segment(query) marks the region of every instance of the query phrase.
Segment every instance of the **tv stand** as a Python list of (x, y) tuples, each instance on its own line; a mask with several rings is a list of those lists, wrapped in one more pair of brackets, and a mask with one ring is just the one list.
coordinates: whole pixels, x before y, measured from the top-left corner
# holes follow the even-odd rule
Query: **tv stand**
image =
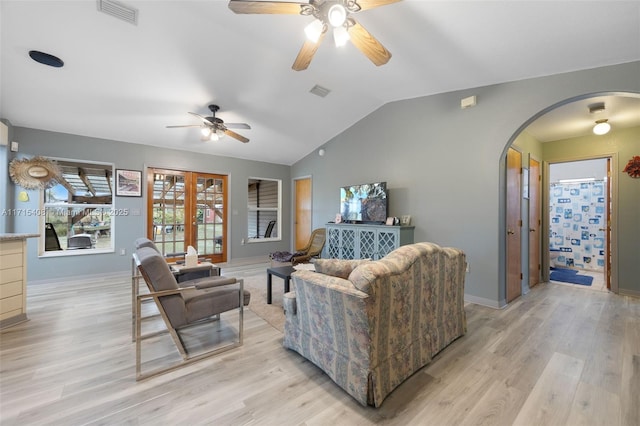
[(329, 258), (348, 259), (360, 259), (369, 258), (377, 260), (399, 247), (414, 242), (414, 226), (394, 226), (371, 224), (328, 223), (326, 227), (326, 253)]

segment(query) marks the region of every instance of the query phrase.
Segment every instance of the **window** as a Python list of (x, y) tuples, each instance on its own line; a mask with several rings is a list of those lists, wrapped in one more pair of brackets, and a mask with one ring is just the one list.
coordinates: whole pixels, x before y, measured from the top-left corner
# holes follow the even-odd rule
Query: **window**
[(112, 230), (116, 216), (128, 215), (127, 209), (118, 210), (113, 207), (113, 164), (81, 162), (70, 160), (58, 160), (57, 163), (62, 172), (57, 185), (43, 191), (43, 205), (41, 217), (41, 227), (45, 237), (40, 239), (41, 243), (40, 255), (45, 256), (112, 252), (114, 247)]
[(281, 240), (281, 236), (281, 180), (254, 178), (248, 179), (248, 236), (249, 242)]

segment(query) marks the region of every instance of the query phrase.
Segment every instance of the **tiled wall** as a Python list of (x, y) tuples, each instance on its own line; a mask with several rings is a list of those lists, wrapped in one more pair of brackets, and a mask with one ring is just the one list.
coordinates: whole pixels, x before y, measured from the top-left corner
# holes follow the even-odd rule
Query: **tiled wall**
[(604, 181), (576, 183), (558, 183), (550, 185), (550, 238), (551, 266), (574, 267), (589, 270), (603, 271), (605, 259), (605, 237), (603, 229), (606, 225), (606, 197)]

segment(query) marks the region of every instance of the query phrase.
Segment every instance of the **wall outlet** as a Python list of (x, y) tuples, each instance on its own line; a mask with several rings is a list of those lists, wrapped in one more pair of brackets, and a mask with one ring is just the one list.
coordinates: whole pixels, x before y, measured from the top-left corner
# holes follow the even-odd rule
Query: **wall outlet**
[(120, 255), (122, 256), (126, 255), (126, 250), (125, 248), (121, 248), (120, 251)]
[(466, 266), (466, 272), (469, 273), (470, 273), (470, 265), (467, 261)]

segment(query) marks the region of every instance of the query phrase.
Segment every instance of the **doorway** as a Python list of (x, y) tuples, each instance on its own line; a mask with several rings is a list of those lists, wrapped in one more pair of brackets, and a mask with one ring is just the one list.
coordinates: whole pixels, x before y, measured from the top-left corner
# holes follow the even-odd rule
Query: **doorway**
[(549, 163), (548, 197), (549, 201), (549, 230), (548, 253), (551, 281), (572, 285), (578, 288), (587, 288), (604, 291), (610, 289), (610, 219), (611, 215), (610, 158), (606, 157), (585, 160)]
[(147, 176), (147, 237), (155, 242), (161, 252), (167, 255), (173, 253), (177, 255), (187, 251), (189, 245), (197, 250), (199, 258), (205, 258), (214, 263), (226, 262), (227, 258), (226, 250), (227, 198), (227, 176), (194, 172), (149, 168)]
[(311, 195), (311, 177), (294, 179), (294, 187), (295, 193), (294, 198), (295, 208), (294, 206), (295, 213), (294, 246), (295, 250), (300, 250), (308, 243), (311, 233), (312, 222)]
[(507, 255), (506, 288), (506, 303), (511, 302), (522, 294), (522, 281), (523, 277), (522, 270), (521, 248), (522, 240), (521, 232), (522, 224), (521, 208), (522, 186), (521, 187), (523, 169), (522, 166), (522, 156), (521, 152), (513, 148), (509, 148), (507, 153), (506, 162), (506, 180), (507, 184), (506, 197), (506, 251)]
[[(535, 232), (530, 227), (529, 217), (533, 217), (531, 210), (527, 211), (525, 200), (522, 207), (523, 224), (522, 235), (523, 240), (528, 236), (530, 245), (523, 241), (522, 249), (521, 272), (525, 275), (522, 280), (523, 294), (529, 290), (538, 276), (540, 282), (550, 282), (550, 223), (549, 169), (551, 163), (564, 163), (597, 159), (608, 159), (607, 188), (605, 203), (608, 212), (604, 228), (604, 249), (605, 257), (604, 288), (617, 294), (619, 290), (619, 270), (618, 259), (619, 241), (628, 242), (630, 238), (620, 233), (619, 202), (619, 176), (622, 169), (618, 157), (621, 149), (617, 142), (618, 132), (624, 137), (626, 129), (638, 126), (632, 121), (624, 121), (633, 114), (622, 114), (626, 111), (637, 110), (640, 95), (633, 93), (604, 92), (586, 94), (563, 100), (540, 111), (524, 122), (514, 134), (504, 150), (500, 161), (501, 198), (502, 216), (500, 220), (500, 249), (505, 263), (500, 275), (500, 304), (507, 303), (507, 292), (510, 263), (514, 258), (507, 249), (508, 230), (507, 221), (507, 187), (506, 158), (512, 145), (523, 154), (523, 168), (527, 167), (526, 157), (539, 159), (542, 166), (542, 180), (540, 216), (542, 223), (540, 228), (539, 245), (534, 243), (531, 238)], [(618, 121), (609, 134), (599, 135), (593, 133), (594, 121), (592, 106), (605, 103), (608, 118)], [(531, 258), (539, 247), (541, 256), (539, 276), (534, 268), (536, 262)], [(535, 168), (529, 163), (529, 177)], [(533, 208), (533, 198), (528, 205)]]

